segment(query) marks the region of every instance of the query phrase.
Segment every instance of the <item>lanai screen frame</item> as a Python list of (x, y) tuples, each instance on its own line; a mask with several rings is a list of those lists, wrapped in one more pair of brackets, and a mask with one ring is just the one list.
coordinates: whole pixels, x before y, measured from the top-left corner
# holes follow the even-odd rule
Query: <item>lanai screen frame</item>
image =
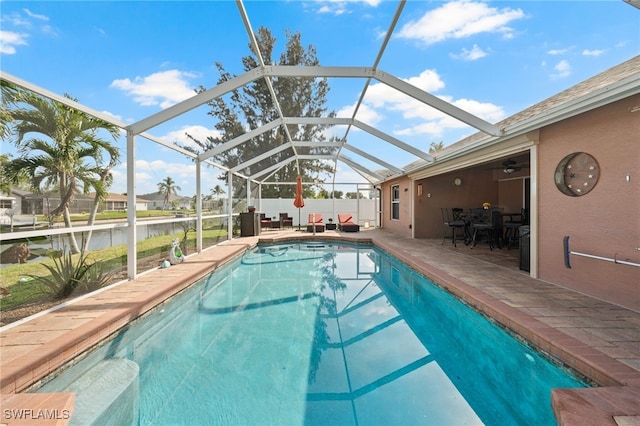
[[(357, 114), (372, 79), (391, 87), (426, 105), (434, 108), (492, 137), (499, 138), (506, 136), (499, 127), (484, 120), (382, 70), (378, 66), (404, 7), (406, 0), (400, 1), (374, 63), (368, 67), (334, 66), (274, 66), (265, 64), (242, 0), (235, 1), (252, 47), (258, 58), (259, 66), (132, 124), (127, 124), (115, 118), (4, 72), (0, 72), (1, 79), (119, 127), (126, 133), (127, 201), (128, 206), (136, 206), (135, 184), (136, 138), (141, 137), (182, 154), (194, 160), (196, 165), (196, 250), (202, 252), (202, 194), (201, 169), (203, 163), (213, 166), (228, 173), (229, 200), (227, 207), (228, 239), (232, 236), (232, 218), (233, 176), (247, 180), (247, 194), (252, 181), (260, 186), (267, 183), (267, 179), (284, 166), (294, 161), (299, 172), (299, 161), (307, 159), (341, 162), (351, 168), (373, 186), (391, 177), (407, 175), (406, 170), (348, 144), (347, 137), (352, 127), (356, 127), (383, 141), (414, 155), (428, 164), (435, 161), (431, 155), (356, 119)], [(200, 154), (195, 154), (149, 133), (151, 129), (258, 79), (264, 79), (280, 118)], [(284, 117), (271, 82), (272, 77), (288, 78), (364, 78), (365, 83), (351, 118), (327, 117)], [(281, 125), (288, 140), (285, 144), (249, 161), (230, 168), (217, 163), (212, 158), (216, 155), (233, 148)], [(287, 128), (287, 124), (346, 125), (345, 135), (338, 142), (293, 141)], [(127, 209), (127, 216), (127, 277), (134, 280), (137, 275), (137, 254), (136, 209)], [(270, 167), (247, 177), (241, 171), (267, 155), (291, 148), (293, 156)], [(296, 148), (301, 146), (336, 147), (334, 154), (300, 155)], [(359, 162), (343, 153), (343, 148), (382, 167), (384, 172), (370, 170)]]

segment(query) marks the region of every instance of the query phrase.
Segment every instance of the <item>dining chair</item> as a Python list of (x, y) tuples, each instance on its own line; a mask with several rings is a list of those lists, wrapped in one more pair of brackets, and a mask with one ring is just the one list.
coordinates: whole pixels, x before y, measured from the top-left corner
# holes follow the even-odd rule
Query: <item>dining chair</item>
[[(522, 208), (520, 214), (510, 215), (509, 220), (504, 222), (504, 226), (505, 230), (504, 235), (504, 240), (507, 245), (507, 249), (511, 248), (512, 243), (517, 243), (519, 239), (519, 228), (523, 225), (527, 225), (527, 218), (526, 209)], [(514, 219), (513, 215), (518, 217), (518, 219)]]
[(485, 234), (490, 250), (493, 250), (494, 246), (495, 228), (494, 220), (499, 213), (494, 209), (475, 208), (470, 210), (469, 215), (473, 232), (471, 244), (471, 248), (475, 247), (478, 241), (478, 234)]
[(445, 234), (443, 238), (442, 245), (449, 236), (447, 231), (451, 230), (451, 239), (454, 247), (457, 247), (456, 241), (459, 239), (457, 234), (457, 230), (461, 228), (463, 232), (462, 239), (467, 242), (465, 230), (466, 222), (460, 218), (459, 213), (457, 220), (455, 217), (455, 211), (463, 209), (453, 209), (452, 213), (454, 213), (453, 218), (449, 213), (449, 208), (441, 208), (441, 211), (443, 222), (446, 228)]

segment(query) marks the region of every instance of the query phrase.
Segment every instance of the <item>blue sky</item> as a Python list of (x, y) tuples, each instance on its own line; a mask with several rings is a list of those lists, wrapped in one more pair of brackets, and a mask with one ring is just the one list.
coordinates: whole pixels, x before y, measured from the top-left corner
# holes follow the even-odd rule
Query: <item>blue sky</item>
[[(230, 73), (242, 74), (241, 57), (248, 54), (248, 37), (234, 1), (151, 1), (29, 2), (4, 0), (0, 2), (0, 67), (5, 72), (59, 94), (69, 93), (85, 105), (131, 124), (192, 95), (198, 86), (213, 87), (219, 76), (213, 63), (221, 62)], [(620, 0), (600, 1), (415, 1), (408, 1), (378, 68), (493, 123), (498, 121), (640, 53), (640, 10)], [(303, 45), (314, 45), (321, 65), (369, 67), (373, 65), (399, 3), (392, 1), (248, 1), (244, 3), (252, 28), (268, 27), (277, 39), (275, 57), (284, 49), (286, 31), (301, 32)], [(379, 83), (373, 81), (356, 118), (426, 152), (432, 142), (452, 143), (476, 131)], [(140, 139), (136, 166), (138, 194), (157, 191), (157, 183), (169, 175), (179, 183), (183, 195), (195, 194), (194, 165), (183, 156)], [(156, 136), (184, 142), (185, 131), (200, 137), (216, 132), (204, 106), (149, 131)], [(349, 118), (366, 81), (359, 79), (329, 79), (328, 109)], [(359, 130), (351, 130), (348, 143), (401, 167), (417, 158)], [(126, 192), (126, 164), (116, 167), (113, 192)], [(355, 182), (364, 179), (340, 163), (338, 181)], [(204, 192), (218, 183), (218, 170), (206, 170)], [(11, 146), (3, 141), (2, 152), (11, 152)], [(367, 168), (380, 168), (363, 160)], [(345, 128), (334, 129), (342, 137)], [(123, 138), (116, 143), (124, 148)]]

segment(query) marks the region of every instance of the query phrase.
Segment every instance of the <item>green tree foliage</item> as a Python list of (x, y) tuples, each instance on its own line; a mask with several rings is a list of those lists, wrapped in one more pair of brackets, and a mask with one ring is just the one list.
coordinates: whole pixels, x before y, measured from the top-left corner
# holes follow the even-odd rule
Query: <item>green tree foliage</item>
[(4, 80), (0, 80), (0, 89), (1, 93), (0, 100), (0, 139), (5, 140), (9, 139), (12, 136), (11, 127), (13, 123), (13, 118), (10, 112), (12, 105), (16, 103), (20, 95), (21, 91), (12, 84)]
[[(100, 133), (106, 131), (115, 141), (119, 134), (119, 128), (107, 122), (90, 116), (78, 110), (27, 91), (15, 89), (10, 102), (2, 105), (3, 117), (8, 117), (18, 156), (4, 165), (3, 172), (10, 183), (17, 184), (26, 176), (32, 189), (37, 192), (47, 191), (51, 188), (57, 188), (61, 203), (51, 212), (51, 216), (63, 215), (66, 228), (72, 228), (69, 207), (76, 193), (89, 194), (93, 189), (96, 194), (88, 224), (93, 224), (99, 203), (104, 199), (112, 182), (111, 170), (119, 163), (119, 150), (111, 142), (100, 137)], [(72, 233), (70, 239), (73, 254), (80, 252), (80, 247)], [(85, 248), (89, 242), (90, 236), (84, 239)], [(71, 96), (64, 94), (67, 98), (76, 101)], [(3, 85), (3, 96), (6, 91)]]
[(163, 209), (172, 204), (170, 200), (171, 195), (177, 195), (177, 191), (181, 190), (181, 187), (177, 185), (175, 181), (170, 177), (166, 177), (165, 179), (158, 183), (158, 189), (161, 195), (163, 195)]
[[(221, 97), (211, 101), (209, 114), (217, 120), (215, 127), (222, 136), (201, 141), (191, 138), (204, 152), (280, 118), (279, 113), (273, 100), (266, 79), (259, 79), (234, 91), (227, 97)], [(328, 112), (326, 106), (326, 95), (330, 89), (325, 78), (271, 78), (274, 93), (284, 117), (335, 117), (335, 112)], [(256, 36), (260, 51), (266, 64), (297, 66), (319, 66), (314, 46), (303, 47), (300, 33), (286, 33), (286, 47), (277, 60), (273, 58), (276, 40), (267, 28), (260, 27)], [(279, 126), (216, 156), (216, 161), (228, 167), (235, 167), (281, 145), (290, 142), (283, 126)], [(333, 166), (321, 160), (300, 160), (300, 172), (305, 182), (323, 182), (333, 170)], [(327, 126), (309, 125), (286, 125), (293, 141), (322, 141), (326, 139), (323, 133)], [(244, 175), (251, 176), (292, 156), (294, 152), (289, 148), (240, 170)], [(295, 194), (295, 185), (263, 185), (262, 196), (270, 198), (293, 198)], [(295, 182), (298, 173), (296, 161), (292, 161), (271, 176), (268, 182)], [(260, 66), (256, 51), (242, 58), (243, 70), (247, 72)], [(221, 63), (216, 63), (220, 76), (218, 83), (222, 83), (236, 77), (226, 71)], [(319, 147), (297, 147), (298, 154), (317, 153), (326, 153), (328, 149)], [(238, 196), (241, 189), (235, 187), (233, 196)], [(310, 191), (309, 185), (305, 185), (305, 191)], [(257, 176), (260, 180), (266, 176)]]
[(365, 198), (363, 193), (359, 192), (348, 192), (345, 194), (345, 198), (348, 199), (363, 199)]
[(442, 141), (438, 142), (431, 142), (429, 150), (429, 154), (433, 155), (440, 151), (444, 148), (444, 142)]

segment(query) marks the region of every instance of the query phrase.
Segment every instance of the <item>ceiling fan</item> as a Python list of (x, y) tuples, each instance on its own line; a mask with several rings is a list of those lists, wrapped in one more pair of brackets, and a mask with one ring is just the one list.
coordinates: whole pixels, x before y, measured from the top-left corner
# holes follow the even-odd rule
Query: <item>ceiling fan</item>
[(502, 163), (502, 169), (503, 173), (508, 174), (515, 173), (513, 172), (518, 171), (522, 168), (520, 167), (516, 167), (517, 162), (516, 161), (509, 158)]
[(520, 170), (524, 167), (528, 167), (528, 164), (518, 164), (518, 162), (510, 158), (508, 158), (508, 159), (502, 162), (500, 167), (495, 167), (495, 169), (499, 169), (503, 171), (502, 172), (506, 174), (510, 174)]

